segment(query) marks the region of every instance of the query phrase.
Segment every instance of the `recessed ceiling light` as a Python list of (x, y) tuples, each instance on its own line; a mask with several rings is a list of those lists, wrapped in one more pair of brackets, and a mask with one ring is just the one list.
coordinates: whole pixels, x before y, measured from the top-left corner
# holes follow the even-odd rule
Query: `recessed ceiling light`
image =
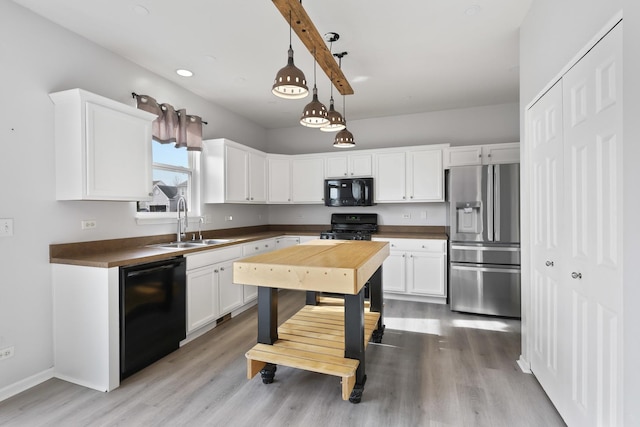
[(185, 77), (189, 77), (193, 76), (193, 72), (189, 70), (185, 69), (177, 69), (176, 72), (179, 75)]
[(481, 7), (478, 5), (472, 5), (467, 8), (464, 10), (465, 15), (469, 16), (473, 16), (478, 15), (481, 11)]

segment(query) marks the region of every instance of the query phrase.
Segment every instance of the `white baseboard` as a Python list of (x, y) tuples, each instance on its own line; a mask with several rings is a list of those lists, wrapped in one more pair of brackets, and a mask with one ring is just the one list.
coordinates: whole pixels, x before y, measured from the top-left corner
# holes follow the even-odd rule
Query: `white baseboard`
[(0, 390), (0, 402), (18, 394), (41, 383), (50, 379), (54, 377), (54, 368), (50, 368), (46, 370), (12, 384), (1, 389)]
[(523, 373), (530, 374), (532, 373), (529, 362), (521, 355), (520, 354), (520, 358), (517, 361), (517, 363)]

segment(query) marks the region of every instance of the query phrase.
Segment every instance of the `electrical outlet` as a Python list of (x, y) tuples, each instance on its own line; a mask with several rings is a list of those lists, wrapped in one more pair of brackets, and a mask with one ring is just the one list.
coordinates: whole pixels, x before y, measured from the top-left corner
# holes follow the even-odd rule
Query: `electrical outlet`
[(225, 216), (225, 221), (232, 221), (233, 219), (232, 215), (228, 215), (230, 216)]
[(88, 229), (92, 229), (96, 228), (97, 224), (97, 221), (95, 220), (82, 220), (81, 223), (81, 228), (84, 230)]
[(14, 346), (12, 346), (10, 347), (4, 348), (0, 350), (0, 360), (8, 359), (9, 358), (13, 357), (14, 353)]
[(427, 219), (427, 211), (422, 211), (421, 214), (421, 219)]
[(13, 219), (11, 218), (2, 218), (4, 219), (0, 219), (0, 236), (5, 237), (9, 237), (13, 236)]
[(402, 218), (405, 219), (409, 219), (411, 218), (411, 214), (409, 213), (404, 213), (403, 215), (402, 213)]

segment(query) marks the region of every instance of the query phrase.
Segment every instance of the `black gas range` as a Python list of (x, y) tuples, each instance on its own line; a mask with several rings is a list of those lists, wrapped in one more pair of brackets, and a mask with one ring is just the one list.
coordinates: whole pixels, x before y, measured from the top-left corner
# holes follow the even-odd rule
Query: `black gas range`
[(352, 240), (371, 240), (372, 233), (378, 232), (377, 214), (373, 213), (361, 214), (345, 214), (333, 213), (331, 216), (331, 230), (326, 231), (321, 233), (320, 238), (325, 239)]

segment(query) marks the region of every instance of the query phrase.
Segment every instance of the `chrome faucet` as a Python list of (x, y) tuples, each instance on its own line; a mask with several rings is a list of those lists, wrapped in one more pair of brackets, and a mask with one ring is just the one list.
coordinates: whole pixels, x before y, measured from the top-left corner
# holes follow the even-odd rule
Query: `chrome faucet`
[[(187, 234), (185, 233), (188, 226), (188, 221), (187, 206), (186, 199), (182, 196), (180, 196), (177, 202), (177, 228), (176, 239), (179, 243), (182, 239)], [(181, 207), (184, 214), (184, 218), (181, 217)], [(184, 222), (184, 229), (183, 226), (183, 220)]]
[(202, 231), (202, 226), (204, 223), (205, 218), (201, 216), (199, 219), (198, 232), (199, 236), (199, 240), (201, 241), (203, 240)]

